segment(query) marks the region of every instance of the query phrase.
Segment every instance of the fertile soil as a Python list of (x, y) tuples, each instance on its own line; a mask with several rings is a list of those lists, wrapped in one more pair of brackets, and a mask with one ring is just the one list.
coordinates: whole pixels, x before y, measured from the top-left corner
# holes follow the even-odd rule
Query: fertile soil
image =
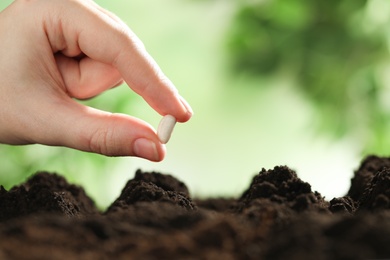
[[(217, 198), (201, 200), (192, 198), (185, 184), (171, 176), (153, 172), (149, 173), (138, 171), (133, 179), (128, 182), (120, 195), (105, 212), (100, 212), (81, 187), (70, 184), (61, 176), (44, 172), (37, 173), (24, 183), (7, 191), (0, 186), (0, 259), (318, 259), (379, 259), (390, 258), (390, 159), (371, 156), (364, 160), (352, 179), (350, 189), (346, 196), (327, 201), (307, 183), (298, 178), (294, 171), (285, 166), (280, 166), (270, 170), (263, 170), (253, 178), (251, 185), (239, 198)], [(222, 181), (215, 185), (224, 185)]]

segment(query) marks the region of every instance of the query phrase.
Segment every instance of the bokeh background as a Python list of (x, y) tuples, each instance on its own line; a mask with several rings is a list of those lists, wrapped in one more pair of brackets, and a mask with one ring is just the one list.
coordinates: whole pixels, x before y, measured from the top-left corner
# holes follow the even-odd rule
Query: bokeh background
[[(297, 171), (298, 175), (328, 199), (345, 194), (349, 188), (351, 175), (366, 154), (388, 155), (390, 151), (390, 64), (389, 50), (390, 30), (390, 2), (386, 0), (313, 1), (309, 0), (247, 0), (237, 1), (215, 0), (115, 0), (95, 0), (98, 4), (118, 15), (141, 39), (150, 53), (194, 109), (195, 115), (188, 123), (177, 125), (171, 140), (167, 145), (168, 153), (164, 162), (154, 163), (138, 158), (111, 158), (60, 147), (47, 147), (39, 145), (17, 146), (0, 145), (0, 184), (8, 189), (40, 169), (63, 174), (70, 182), (82, 185), (102, 209), (117, 197), (128, 179), (132, 178), (136, 170), (157, 171), (174, 175), (187, 184), (194, 197), (237, 196), (246, 188), (254, 175), (264, 168), (268, 169), (278, 165), (287, 165)], [(84, 103), (100, 109), (134, 115), (156, 126), (162, 117), (148, 107), (142, 98), (131, 92), (125, 84)], [(12, 1), (2, 0), (0, 4), (2, 10)]]

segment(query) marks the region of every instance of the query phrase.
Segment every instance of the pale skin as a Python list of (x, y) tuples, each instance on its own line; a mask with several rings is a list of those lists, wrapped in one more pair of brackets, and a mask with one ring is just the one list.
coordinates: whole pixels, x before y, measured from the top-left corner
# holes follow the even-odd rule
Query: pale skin
[(54, 146), (63, 146), (110, 156), (137, 156), (153, 161), (161, 161), (166, 154), (165, 146), (159, 140), (153, 127), (141, 120), (128, 115), (106, 112), (82, 105), (76, 100), (91, 98), (125, 81), (130, 88), (144, 98), (147, 103), (161, 115), (173, 115), (179, 123), (188, 121), (192, 115), (192, 110), (186, 101), (179, 95), (177, 90), (146, 51), (142, 43), (130, 29), (117, 17), (90, 0), (16, 0), (0, 14), (0, 143), (18, 145), (35, 143)]

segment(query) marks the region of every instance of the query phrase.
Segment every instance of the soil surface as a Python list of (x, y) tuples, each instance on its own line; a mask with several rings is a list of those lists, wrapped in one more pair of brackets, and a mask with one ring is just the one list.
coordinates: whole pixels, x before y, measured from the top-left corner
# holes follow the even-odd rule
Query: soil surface
[(70, 184), (62, 177), (54, 173), (38, 172), (24, 183), (7, 191), (0, 185), (0, 259), (318, 259), (390, 259), (390, 158), (370, 156), (364, 160), (352, 179), (350, 189), (346, 196), (327, 201), (307, 183), (298, 178), (294, 171), (285, 166), (279, 166), (269, 170), (262, 169), (253, 179), (249, 188), (238, 198), (214, 198), (202, 200), (192, 198), (185, 184), (170, 175), (137, 171), (135, 177), (126, 184), (121, 194), (105, 212), (99, 212), (94, 203), (79, 186)]

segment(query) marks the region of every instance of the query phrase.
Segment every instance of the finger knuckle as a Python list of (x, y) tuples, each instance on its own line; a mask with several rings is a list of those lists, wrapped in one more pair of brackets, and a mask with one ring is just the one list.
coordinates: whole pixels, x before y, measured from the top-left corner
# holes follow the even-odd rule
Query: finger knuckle
[(113, 155), (113, 144), (114, 140), (113, 136), (114, 136), (112, 127), (103, 127), (105, 128), (100, 128), (95, 131), (91, 136), (89, 146), (91, 151), (101, 154), (106, 155)]

